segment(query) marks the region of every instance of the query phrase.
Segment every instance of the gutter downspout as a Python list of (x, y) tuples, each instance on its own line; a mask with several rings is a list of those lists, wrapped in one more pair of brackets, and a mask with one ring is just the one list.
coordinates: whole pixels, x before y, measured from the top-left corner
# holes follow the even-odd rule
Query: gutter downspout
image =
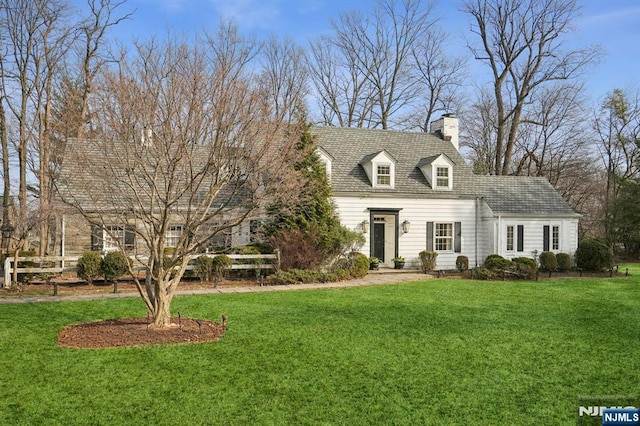
[(475, 266), (478, 267), (479, 265), (478, 261), (479, 255), (478, 251), (479, 247), (479, 222), (480, 224), (479, 215), (479, 206), (481, 197), (476, 197), (475, 204)]

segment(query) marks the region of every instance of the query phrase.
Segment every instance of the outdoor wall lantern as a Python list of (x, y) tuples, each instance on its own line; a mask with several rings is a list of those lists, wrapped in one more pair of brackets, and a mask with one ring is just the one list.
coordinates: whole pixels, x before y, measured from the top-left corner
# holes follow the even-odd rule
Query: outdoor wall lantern
[(367, 233), (369, 229), (369, 222), (368, 220), (364, 220), (361, 224), (362, 231), (363, 233)]
[(410, 222), (408, 220), (404, 220), (406, 221), (402, 222), (402, 230), (404, 234), (408, 233), (410, 229)]

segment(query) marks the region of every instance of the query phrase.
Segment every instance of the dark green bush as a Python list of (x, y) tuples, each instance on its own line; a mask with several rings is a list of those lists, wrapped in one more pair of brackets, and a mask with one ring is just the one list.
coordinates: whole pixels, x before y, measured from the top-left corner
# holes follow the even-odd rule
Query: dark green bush
[(366, 255), (361, 253), (355, 252), (350, 254), (348, 258), (348, 263), (350, 274), (353, 278), (361, 278), (367, 275), (370, 266), (370, 262)]
[(494, 278), (494, 273), (490, 270), (484, 267), (476, 267), (472, 269), (472, 278), (478, 280), (490, 280)]
[(540, 253), (539, 260), (540, 265), (539, 270), (546, 272), (550, 271), (554, 271), (558, 269), (558, 265), (555, 253), (548, 251), (544, 251)]
[(76, 273), (79, 278), (86, 281), (89, 285), (93, 284), (94, 280), (102, 275), (101, 265), (102, 263), (102, 256), (97, 252), (92, 251), (90, 252), (86, 252), (78, 259), (77, 264)]
[(118, 277), (123, 275), (128, 272), (128, 268), (131, 261), (120, 252), (118, 251), (114, 251), (106, 254), (102, 260), (101, 265), (101, 271), (107, 281), (116, 281)]
[(231, 268), (233, 262), (231, 258), (225, 254), (219, 254), (211, 259), (211, 271), (214, 278), (222, 278), (225, 272)]
[(467, 256), (466, 256), (461, 255), (456, 258), (456, 267), (458, 271), (463, 272), (469, 269), (469, 261)]
[(614, 256), (612, 250), (603, 240), (593, 238), (595, 239), (585, 239), (580, 242), (575, 254), (576, 267), (589, 271), (597, 272), (611, 268), (614, 263)]
[(484, 263), (484, 268), (491, 270), (502, 270), (507, 269), (511, 266), (512, 262), (510, 260), (506, 259), (501, 256), (496, 254), (492, 254), (487, 257)]
[(512, 263), (519, 265), (527, 266), (527, 267), (535, 270), (537, 267), (536, 261), (532, 258), (524, 257), (517, 257), (512, 259)]
[(421, 268), (424, 273), (429, 273), (436, 269), (436, 261), (438, 254), (437, 252), (424, 250), (419, 253), (419, 255), (421, 262)]
[(556, 256), (558, 271), (563, 272), (565, 272), (571, 270), (572, 266), (572, 260), (570, 255), (566, 253), (558, 253)]

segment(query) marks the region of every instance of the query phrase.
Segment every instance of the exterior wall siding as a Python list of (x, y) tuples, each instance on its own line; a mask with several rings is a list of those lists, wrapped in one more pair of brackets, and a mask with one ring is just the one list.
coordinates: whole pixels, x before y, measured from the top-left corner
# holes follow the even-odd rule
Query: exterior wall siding
[[(476, 253), (476, 223), (476, 202), (472, 199), (419, 199), (397, 198), (336, 196), (334, 199), (340, 219), (343, 225), (353, 231), (362, 232), (362, 221), (370, 221), (370, 209), (401, 209), (398, 214), (398, 255), (405, 257), (406, 263), (405, 268), (420, 268), (419, 253), (426, 249), (427, 222), (444, 222), (448, 223), (461, 222), (461, 252), (447, 251), (439, 252), (437, 263), (437, 269), (455, 269), (456, 258), (460, 255), (467, 256), (471, 265), (475, 261)], [(373, 223), (370, 223), (368, 232), (364, 234), (367, 241), (360, 251), (370, 257), (370, 240)], [(410, 222), (410, 230), (407, 234), (402, 233), (401, 225), (405, 220)], [(387, 257), (384, 266), (393, 266), (391, 259)], [(390, 239), (392, 235), (386, 235), (385, 239)]]

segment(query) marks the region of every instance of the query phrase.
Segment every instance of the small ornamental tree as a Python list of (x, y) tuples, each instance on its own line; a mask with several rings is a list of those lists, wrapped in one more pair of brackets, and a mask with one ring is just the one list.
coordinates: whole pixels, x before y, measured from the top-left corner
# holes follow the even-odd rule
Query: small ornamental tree
[(94, 280), (101, 276), (102, 274), (101, 266), (102, 262), (102, 258), (100, 254), (92, 251), (84, 253), (78, 260), (76, 273), (79, 278), (85, 280), (89, 285), (93, 285)]
[(106, 254), (102, 260), (101, 265), (101, 271), (107, 281), (115, 282), (117, 278), (127, 273), (130, 269), (130, 261), (120, 251), (114, 251)]

